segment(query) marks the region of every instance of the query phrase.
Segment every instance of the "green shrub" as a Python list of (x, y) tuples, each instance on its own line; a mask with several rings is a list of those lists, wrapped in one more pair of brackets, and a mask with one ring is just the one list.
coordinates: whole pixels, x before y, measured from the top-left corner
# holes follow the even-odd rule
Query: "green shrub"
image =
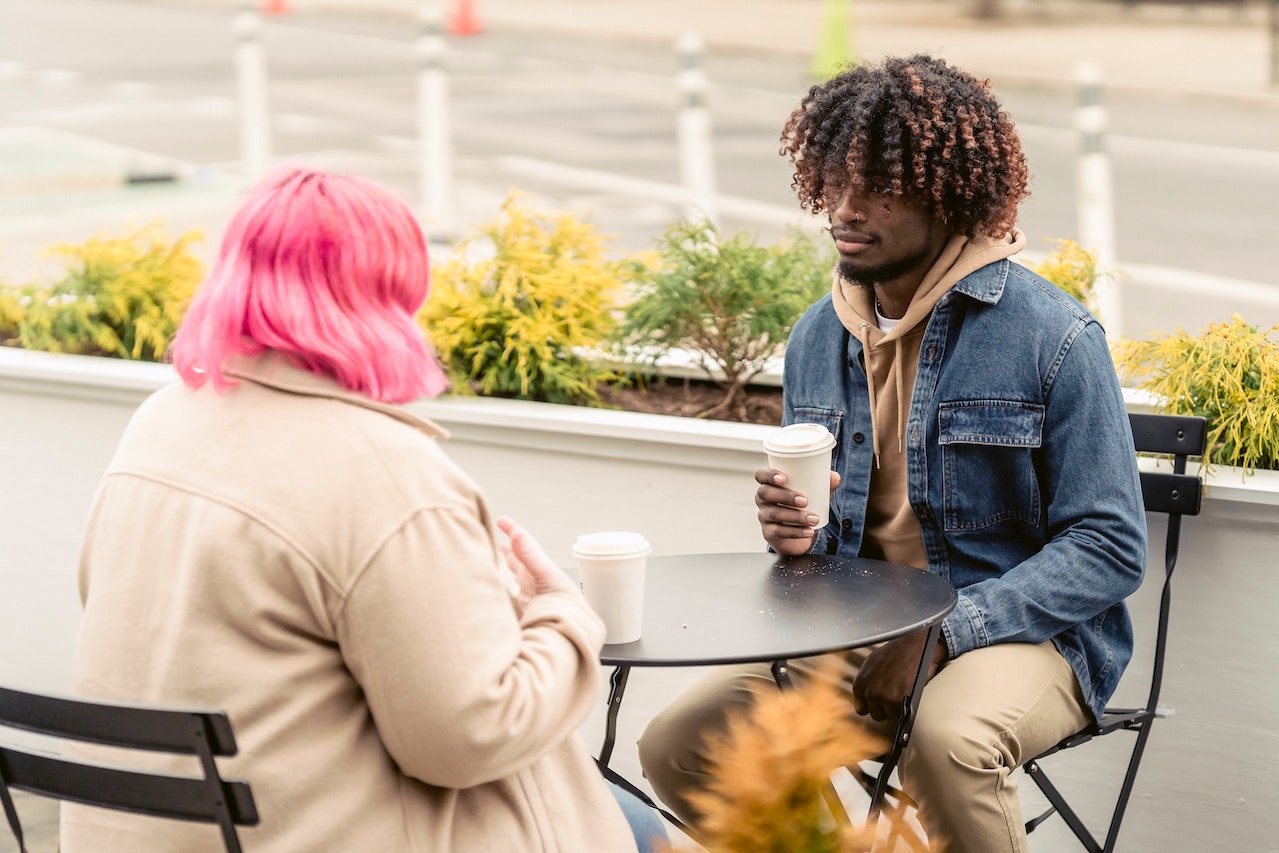
[[(458, 388), (471, 387), (486, 395), (507, 396), (561, 403), (599, 402), (598, 384), (619, 380), (618, 373), (596, 362), (589, 354), (601, 348), (617, 324), (614, 315), (624, 284), (624, 266), (605, 257), (605, 240), (593, 226), (566, 214), (550, 215), (532, 211), (521, 194), (513, 193), (503, 204), (497, 217), (455, 248), (451, 259), (434, 269), (432, 292), (418, 317)], [(490, 243), (493, 257), (474, 261), (467, 256)]]
[(47, 254), (66, 260), (66, 271), (60, 279), (50, 284), (36, 283), (0, 288), (0, 345), (55, 352), (106, 356), (159, 362), (205, 272), (202, 262), (190, 252), (190, 245), (201, 237), (193, 230), (172, 241), (159, 224), (153, 224), (120, 237), (96, 236), (81, 244), (58, 244), (46, 249)]
[(1263, 330), (1248, 324), (1236, 314), (1227, 322), (1210, 324), (1197, 335), (1182, 331), (1148, 340), (1120, 340), (1113, 347), (1120, 376), (1152, 395), (1157, 410), (1172, 414), (1193, 415), (1207, 417), (1209, 460), (1214, 463), (1251, 469), (1279, 469), (1279, 354), (1279, 325)]
[(651, 363), (680, 349), (692, 355), (708, 378), (723, 390), (724, 398), (701, 416), (718, 417), (742, 407), (744, 385), (760, 373), (783, 346), (794, 323), (811, 304), (829, 292), (836, 258), (832, 245), (823, 250), (812, 239), (795, 230), (774, 246), (758, 246), (751, 235), (739, 232), (725, 240), (715, 226), (700, 220), (682, 220), (672, 225), (658, 242), (656, 263), (652, 266), (635, 265), (636, 290), (617, 338), (626, 351)]

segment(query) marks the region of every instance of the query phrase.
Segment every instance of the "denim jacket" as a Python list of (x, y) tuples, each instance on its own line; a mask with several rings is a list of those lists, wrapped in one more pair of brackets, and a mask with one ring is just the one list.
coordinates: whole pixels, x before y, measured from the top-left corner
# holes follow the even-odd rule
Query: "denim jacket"
[[(1134, 448), (1122, 394), (1101, 327), (1081, 305), (1026, 268), (1003, 259), (966, 276), (941, 298), (927, 322), (905, 427), (909, 500), (921, 525), (928, 570), (949, 579), (958, 592), (958, 604), (942, 625), (950, 656), (1001, 642), (1039, 643), (1051, 638), (1075, 673), (1091, 710), (1099, 715), (1133, 653), (1132, 626), (1123, 600), (1140, 585), (1145, 566), (1146, 526)], [(813, 553), (859, 554), (873, 458), (868, 390), (859, 342), (840, 324), (829, 296), (810, 308), (795, 326), (788, 343), (784, 369), (785, 421), (825, 424), (838, 439), (832, 462), (843, 481), (832, 497), (830, 521), (815, 537)]]

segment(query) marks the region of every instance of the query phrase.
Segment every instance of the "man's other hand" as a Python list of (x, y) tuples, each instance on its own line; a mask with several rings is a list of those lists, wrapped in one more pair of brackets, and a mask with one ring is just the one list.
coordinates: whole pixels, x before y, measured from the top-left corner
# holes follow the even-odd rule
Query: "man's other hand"
[[(870, 653), (861, 667), (853, 685), (854, 710), (860, 715), (868, 714), (876, 721), (895, 721), (901, 714), (904, 699), (912, 692), (927, 637), (927, 630), (922, 630), (885, 643)], [(931, 680), (949, 657), (945, 641), (939, 638), (929, 665), (927, 679)]]

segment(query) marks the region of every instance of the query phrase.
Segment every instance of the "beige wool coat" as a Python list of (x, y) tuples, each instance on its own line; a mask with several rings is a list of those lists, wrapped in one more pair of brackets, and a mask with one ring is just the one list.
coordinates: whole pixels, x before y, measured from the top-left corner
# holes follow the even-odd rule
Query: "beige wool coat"
[[(137, 410), (96, 495), (84, 539), (80, 575), (84, 614), (76, 664), (76, 691), (86, 697), (224, 708), (229, 714), (241, 753), (220, 763), (223, 774), (250, 782), (261, 814), (261, 826), (240, 831), (250, 853), (395, 853), (402, 850), (428, 853), (635, 853), (632, 833), (576, 731), (600, 695), (598, 655), (605, 629), (578, 593), (538, 595), (522, 612), (509, 591), (510, 576), (497, 547), (488, 508), (476, 486), (440, 449), (441, 429), (397, 407), (380, 405), (269, 355), (235, 362), (239, 383), (223, 394), (175, 383), (156, 392)], [(218, 829), (66, 805), (61, 828), (62, 853), (221, 850)]]

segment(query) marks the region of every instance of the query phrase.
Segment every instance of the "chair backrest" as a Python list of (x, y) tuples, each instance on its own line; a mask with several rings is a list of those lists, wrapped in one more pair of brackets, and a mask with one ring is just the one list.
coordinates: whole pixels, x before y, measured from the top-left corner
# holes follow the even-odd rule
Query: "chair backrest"
[[(1145, 708), (1116, 708), (1108, 706), (1097, 721), (1025, 763), (1024, 768), (1051, 804), (1048, 809), (1025, 824), (1028, 833), (1054, 814), (1059, 814), (1087, 850), (1109, 853), (1114, 850), (1153, 720), (1161, 715), (1157, 706), (1162, 682), (1171, 600), (1171, 580), (1178, 558), (1181, 516), (1199, 514), (1203, 488), (1199, 476), (1185, 474), (1189, 458), (1204, 455), (1208, 422), (1200, 417), (1130, 413), (1129, 419), (1136, 452), (1171, 457), (1171, 471), (1162, 466), (1139, 472), (1146, 514), (1159, 513), (1167, 514), (1167, 533), (1163, 549), (1165, 570), (1161, 593), (1150, 689)], [(1097, 839), (1049, 778), (1041, 760), (1053, 754), (1089, 743), (1095, 738), (1123, 730), (1136, 736), (1103, 843)]]
[(128, 748), (195, 756), (200, 760), (203, 776), (186, 776), (106, 765), (0, 743), (0, 792), (9, 822), (20, 847), (25, 851), (22, 829), (8, 789), (15, 789), (84, 804), (168, 818), (219, 824), (227, 850), (237, 853), (241, 849), (235, 827), (256, 825), (259, 819), (248, 782), (221, 779), (214, 757), (236, 755), (237, 749), (228, 716), (219, 710), (157, 707), (92, 701), (29, 693), (0, 686), (0, 725), (68, 740)]
[(1177, 562), (1180, 539), (1180, 523), (1182, 515), (1196, 515), (1200, 512), (1203, 488), (1201, 478), (1185, 473), (1189, 457), (1200, 457), (1205, 453), (1207, 422), (1203, 417), (1131, 413), (1129, 417), (1136, 450), (1140, 453), (1151, 453), (1172, 457), (1172, 471), (1141, 471), (1140, 476), (1146, 512), (1167, 514), (1167, 531), (1164, 546), (1165, 576), (1161, 596), (1153, 666), (1153, 678), (1147, 706), (1148, 712), (1155, 712), (1161, 686), (1171, 599), (1171, 579)]

